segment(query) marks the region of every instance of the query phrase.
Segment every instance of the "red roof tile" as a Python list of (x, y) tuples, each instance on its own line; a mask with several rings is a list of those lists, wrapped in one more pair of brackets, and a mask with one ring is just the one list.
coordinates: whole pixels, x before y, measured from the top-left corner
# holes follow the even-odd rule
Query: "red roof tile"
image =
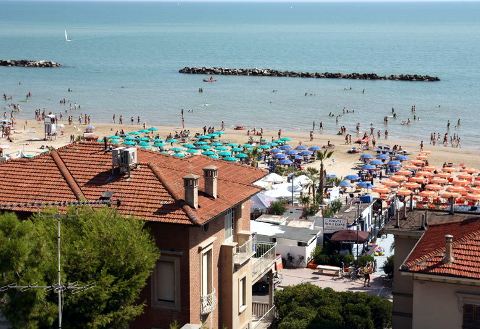
[[(410, 254), (402, 266), (402, 270), (415, 273), (423, 273), (444, 276), (480, 279), (480, 218), (472, 218), (459, 222), (435, 225), (430, 225)], [(454, 261), (450, 263), (442, 263), (445, 252), (445, 234), (453, 235), (453, 249)]]
[[(178, 159), (153, 152), (138, 149), (138, 167), (131, 171), (130, 177), (112, 174), (112, 166), (111, 153), (103, 151), (103, 144), (95, 143), (75, 143), (32, 159), (11, 160), (0, 165), (0, 208), (21, 211), (35, 211), (39, 209), (31, 206), (8, 206), (13, 203), (87, 200), (92, 201), (98, 200), (104, 191), (114, 191), (113, 200), (121, 200), (118, 210), (122, 213), (153, 221), (184, 224), (196, 224), (205, 222), (252, 196), (261, 190), (251, 184), (266, 175), (265, 171), (242, 165), (213, 160), (203, 156), (196, 156), (185, 159)], [(199, 209), (194, 209), (185, 204), (183, 197), (183, 177), (191, 173), (199, 175)], [(218, 199), (209, 198), (203, 191), (203, 168), (212, 163), (218, 168)]]

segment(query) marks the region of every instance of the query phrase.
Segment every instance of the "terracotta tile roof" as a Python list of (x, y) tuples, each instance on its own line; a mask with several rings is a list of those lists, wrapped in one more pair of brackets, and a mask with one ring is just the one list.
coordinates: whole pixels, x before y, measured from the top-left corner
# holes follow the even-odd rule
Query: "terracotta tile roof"
[[(112, 199), (121, 201), (118, 210), (122, 213), (135, 216), (146, 220), (182, 224), (200, 224), (209, 220), (257, 193), (261, 189), (251, 184), (267, 175), (265, 171), (238, 164), (234, 164), (223, 161), (218, 161), (202, 156), (196, 156), (185, 159), (178, 159), (153, 152), (138, 149), (138, 167), (131, 171), (130, 177), (112, 174), (112, 166), (111, 153), (103, 151), (103, 144), (90, 142), (72, 144), (51, 152), (29, 159), (10, 160), (0, 165), (0, 209), (20, 211), (38, 211), (39, 209), (32, 206), (8, 206), (13, 203), (40, 201), (44, 202), (85, 200), (98, 201), (104, 191), (114, 191)], [(183, 177), (191, 173), (199, 175), (199, 209), (194, 209), (185, 204), (183, 197)], [(218, 168), (218, 198), (214, 199), (204, 194), (203, 168), (212, 164)]]
[[(435, 225), (430, 225), (407, 258), (401, 268), (402, 271), (430, 274), (442, 276), (457, 277), (476, 279), (480, 279), (480, 216), (472, 216), (464, 221)], [(442, 263), (445, 252), (445, 234), (453, 235), (453, 249), (454, 261), (451, 263)]]

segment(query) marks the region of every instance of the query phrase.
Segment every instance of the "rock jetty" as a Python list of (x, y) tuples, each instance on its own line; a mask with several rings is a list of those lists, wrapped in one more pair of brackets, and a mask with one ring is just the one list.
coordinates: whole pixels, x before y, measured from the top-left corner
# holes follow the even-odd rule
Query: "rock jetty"
[(0, 66), (11, 67), (22, 67), (43, 68), (52, 68), (59, 67), (62, 65), (58, 63), (53, 61), (43, 60), (24, 60), (26, 59), (18, 60), (1, 60), (0, 58)]
[(408, 81), (423, 81), (428, 82), (441, 81), (438, 77), (435, 76), (412, 74), (388, 75), (384, 76), (373, 73), (339, 73), (323, 72), (325, 73), (311, 72), (283, 71), (271, 69), (249, 68), (241, 68), (201, 67), (185, 67), (179, 70), (179, 73), (186, 74), (222, 75), (253, 76), (276, 77), (314, 78), (323, 79), (341, 79), (364, 80), (385, 80)]

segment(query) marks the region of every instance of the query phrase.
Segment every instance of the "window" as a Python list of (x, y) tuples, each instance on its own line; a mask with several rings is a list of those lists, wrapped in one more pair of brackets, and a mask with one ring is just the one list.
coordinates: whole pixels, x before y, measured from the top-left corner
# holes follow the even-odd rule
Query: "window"
[(225, 215), (225, 240), (231, 241), (233, 239), (234, 219), (235, 213), (234, 209), (229, 209)]
[(212, 250), (210, 247), (210, 249), (203, 251), (202, 254), (201, 265), (202, 269), (201, 280), (202, 278), (201, 289), (201, 296), (203, 297), (208, 295), (212, 293)]
[(157, 307), (173, 309), (179, 309), (180, 305), (180, 266), (179, 257), (162, 256), (156, 265), (152, 278), (152, 305)]
[(480, 305), (468, 304), (464, 304), (463, 309), (463, 324), (462, 328), (465, 329), (471, 329), (480, 328)]
[(246, 302), (247, 304), (247, 290), (246, 277), (243, 277), (239, 282), (239, 313), (242, 313), (247, 307)]

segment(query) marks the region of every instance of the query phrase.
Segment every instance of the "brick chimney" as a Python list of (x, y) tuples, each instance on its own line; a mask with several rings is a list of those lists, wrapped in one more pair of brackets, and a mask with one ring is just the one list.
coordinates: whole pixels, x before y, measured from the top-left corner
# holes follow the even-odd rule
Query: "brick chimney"
[(191, 207), (197, 209), (198, 207), (198, 189), (199, 175), (190, 174), (183, 177), (184, 185), (184, 201)]
[(445, 248), (446, 246), (445, 254), (443, 259), (443, 263), (445, 264), (449, 264), (453, 262), (454, 261), (453, 248), (453, 236), (448, 234), (446, 235), (445, 236)]
[(203, 168), (205, 185), (204, 188), (205, 193), (211, 197), (215, 199), (217, 198), (217, 186), (218, 168), (215, 166), (211, 165)]

